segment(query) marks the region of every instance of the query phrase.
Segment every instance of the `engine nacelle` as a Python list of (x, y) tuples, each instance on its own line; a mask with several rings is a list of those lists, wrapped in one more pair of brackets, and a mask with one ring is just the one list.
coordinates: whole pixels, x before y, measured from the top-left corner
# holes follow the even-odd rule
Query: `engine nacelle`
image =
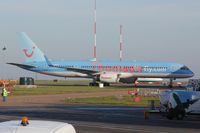
[(105, 74), (101, 74), (99, 78), (99, 79), (101, 82), (112, 83), (118, 83), (119, 81), (119, 76), (120, 75), (111, 73), (107, 73)]

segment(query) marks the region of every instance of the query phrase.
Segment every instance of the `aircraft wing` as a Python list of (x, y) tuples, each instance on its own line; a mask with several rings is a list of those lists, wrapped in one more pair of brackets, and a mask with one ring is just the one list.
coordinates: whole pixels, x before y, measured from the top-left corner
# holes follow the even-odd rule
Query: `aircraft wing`
[(65, 69), (70, 71), (77, 72), (90, 75), (93, 76), (100, 74), (99, 73), (98, 71), (85, 69), (76, 68), (68, 67), (63, 67), (54, 65), (50, 64), (52, 65), (48, 64), (50, 67), (64, 68)]
[(23, 68), (30, 68), (28, 69), (33, 68), (37, 68), (35, 66), (23, 64), (13, 63), (5, 63), (7, 64), (17, 66)]
[(100, 72), (93, 70), (82, 69), (76, 68), (70, 68), (66, 67), (65, 69), (71, 71), (82, 73), (90, 75), (96, 75)]
[(99, 72), (94, 70), (82, 69), (79, 68), (65, 67), (54, 65), (51, 63), (49, 59), (45, 56), (45, 59), (48, 65), (48, 66), (53, 67), (63, 68), (67, 70), (81, 73), (90, 75), (94, 76), (98, 74)]

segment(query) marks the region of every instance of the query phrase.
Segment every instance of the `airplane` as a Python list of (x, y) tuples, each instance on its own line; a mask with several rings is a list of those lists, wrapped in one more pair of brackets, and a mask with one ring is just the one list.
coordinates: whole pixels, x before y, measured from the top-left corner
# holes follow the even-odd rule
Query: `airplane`
[(53, 76), (63, 77), (76, 78), (89, 78), (94, 80), (88, 85), (92, 86), (96, 86), (100, 83), (104, 83), (104, 86), (109, 86), (110, 83), (135, 83), (138, 78), (166, 78), (170, 79), (170, 87), (172, 87), (173, 80), (180, 78), (189, 78), (194, 76), (194, 74), (186, 65), (182, 64), (166, 62), (157, 62), (135, 61), (101, 61), (91, 60), (77, 61), (73, 60), (69, 61), (53, 60), (48, 59), (47, 57), (37, 46), (28, 36), (25, 32), (21, 32), (17, 34), (21, 45), (22, 50), (25, 60), (23, 63), (6, 63), (8, 64), (16, 66), (26, 70), (43, 74)]

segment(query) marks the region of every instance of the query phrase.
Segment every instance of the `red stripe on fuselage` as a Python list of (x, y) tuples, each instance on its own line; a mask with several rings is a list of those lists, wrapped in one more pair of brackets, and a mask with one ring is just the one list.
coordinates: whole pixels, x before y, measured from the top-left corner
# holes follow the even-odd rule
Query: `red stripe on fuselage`
[(142, 66), (107, 66), (99, 65), (101, 66), (97, 66), (97, 70), (100, 71), (113, 72), (117, 72), (132, 73), (142, 73), (143, 69), (142, 71)]

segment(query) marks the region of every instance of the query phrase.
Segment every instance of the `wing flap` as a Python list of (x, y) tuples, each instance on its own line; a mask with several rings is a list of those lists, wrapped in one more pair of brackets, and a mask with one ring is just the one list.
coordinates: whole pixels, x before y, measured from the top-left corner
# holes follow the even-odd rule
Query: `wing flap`
[(98, 74), (98, 71), (92, 70), (83, 69), (75, 68), (70, 68), (66, 67), (65, 69), (71, 71), (78, 72), (91, 75), (95, 75)]

